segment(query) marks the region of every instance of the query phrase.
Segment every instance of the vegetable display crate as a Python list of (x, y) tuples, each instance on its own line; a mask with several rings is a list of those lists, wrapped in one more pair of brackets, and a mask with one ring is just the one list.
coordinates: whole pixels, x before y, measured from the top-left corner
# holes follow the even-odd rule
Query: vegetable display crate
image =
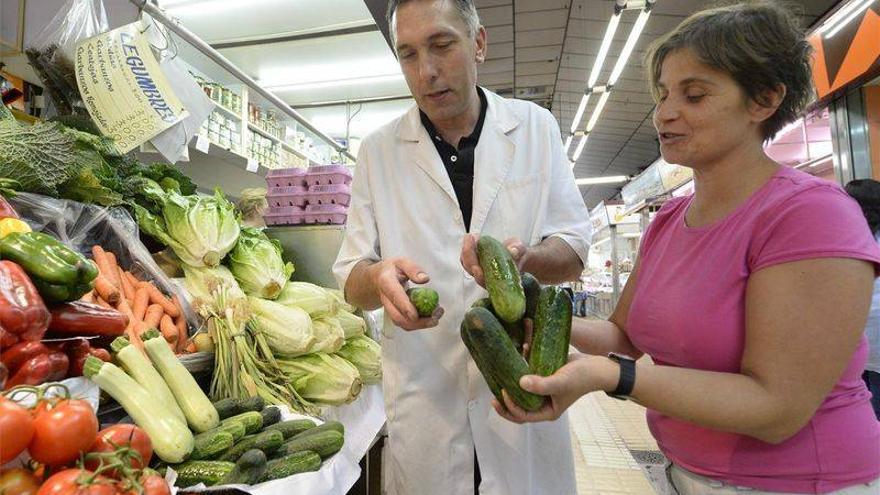
[(305, 176), (307, 185), (311, 186), (337, 184), (349, 185), (352, 180), (352, 173), (346, 166), (338, 165), (324, 165), (322, 166), (313, 166), (308, 169)]
[(308, 183), (306, 180), (306, 170), (299, 168), (286, 168), (271, 170), (266, 174), (266, 182), (270, 188), (281, 187), (306, 186)]
[(317, 204), (321, 205), (328, 204), (334, 204), (346, 206), (350, 205), (351, 189), (350, 185), (344, 184), (330, 184), (328, 185), (317, 185), (309, 187), (306, 194), (306, 200), (307, 204)]
[(306, 209), (304, 213), (305, 223), (312, 224), (329, 224), (340, 225), (344, 224), (347, 218), (347, 207), (342, 205), (334, 204), (311, 204), (306, 206)]
[(303, 186), (286, 186), (282, 187), (271, 187), (267, 195), (267, 200), (270, 207), (278, 207), (299, 206), (301, 207), (306, 206), (309, 192), (307, 187)]

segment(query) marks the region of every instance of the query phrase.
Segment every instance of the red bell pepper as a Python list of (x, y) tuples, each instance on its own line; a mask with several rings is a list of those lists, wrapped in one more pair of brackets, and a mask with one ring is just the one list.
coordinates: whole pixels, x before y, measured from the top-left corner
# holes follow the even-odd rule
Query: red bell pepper
[(0, 219), (5, 218), (20, 218), (14, 209), (2, 195), (0, 195)]
[(129, 322), (128, 316), (122, 312), (96, 304), (79, 301), (75, 301), (57, 305), (51, 308), (51, 320), (49, 327), (50, 332), (73, 336), (122, 336)]
[(40, 355), (50, 354), (50, 349), (45, 345), (40, 342), (21, 342), (14, 345), (5, 351), (0, 356), (0, 360), (6, 366), (10, 373), (14, 375), (24, 363)]
[(53, 370), (53, 364), (48, 354), (41, 354), (25, 362), (18, 371), (13, 374), (6, 384), (6, 388), (10, 388), (20, 385), (38, 385), (47, 381)]
[(0, 264), (0, 325), (5, 331), (18, 336), (20, 340), (39, 341), (44, 336), (49, 324), (50, 314), (34, 285), (23, 269), (17, 264), (4, 259)]
[(8, 332), (0, 326), (0, 352), (14, 345), (19, 342), (18, 336)]
[(62, 352), (53, 352), (48, 354), (51, 370), (49, 375), (46, 379), (46, 381), (57, 381), (62, 380), (67, 377), (68, 372), (70, 365), (70, 361), (67, 355)]

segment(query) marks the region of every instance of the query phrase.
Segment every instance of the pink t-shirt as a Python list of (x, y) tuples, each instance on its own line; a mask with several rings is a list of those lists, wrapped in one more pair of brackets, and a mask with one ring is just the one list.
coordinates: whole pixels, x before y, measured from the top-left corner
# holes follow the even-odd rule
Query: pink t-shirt
[[(880, 265), (880, 251), (857, 204), (839, 186), (783, 166), (776, 175), (726, 218), (707, 227), (687, 228), (684, 217), (693, 197), (676, 198), (663, 206), (643, 237), (638, 280), (628, 318), (627, 333), (633, 343), (660, 365), (734, 373), (740, 372), (745, 336), (745, 293), (750, 274), (768, 266), (805, 259), (830, 257), (864, 259)], [(869, 350), (863, 336), (846, 370), (809, 423), (800, 432), (777, 446), (751, 437), (709, 429), (648, 410), (648, 424), (663, 453), (676, 464), (695, 473), (736, 485), (769, 491), (808, 493), (825, 493), (880, 478), (880, 428), (869, 403), (870, 395), (860, 377)]]

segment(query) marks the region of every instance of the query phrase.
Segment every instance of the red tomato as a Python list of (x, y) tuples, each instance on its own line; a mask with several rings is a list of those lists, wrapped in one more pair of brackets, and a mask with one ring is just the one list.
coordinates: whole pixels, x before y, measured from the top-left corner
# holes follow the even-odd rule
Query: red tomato
[(162, 477), (156, 474), (144, 476), (141, 480), (141, 483), (144, 489), (143, 495), (170, 495), (170, 489), (166, 480)]
[(40, 487), (40, 485), (33, 473), (25, 469), (19, 468), (15, 468), (0, 473), (0, 494), (7, 495), (36, 495)]
[[(116, 451), (121, 447), (130, 447), (136, 454), (131, 454), (127, 456), (119, 454), (122, 460), (127, 460), (134, 469), (141, 469), (148, 464), (152, 458), (152, 444), (150, 438), (144, 430), (134, 425), (128, 424), (118, 424), (99, 431), (89, 452), (107, 453)], [(96, 470), (100, 463), (99, 459), (87, 459), (86, 465), (87, 469)], [(116, 477), (116, 472), (108, 472), (109, 476)]]
[(11, 400), (0, 396), (0, 465), (4, 464), (17, 457), (30, 443), (34, 432), (34, 428), (29, 411)]
[(90, 471), (78, 469), (67, 469), (56, 474), (49, 478), (40, 488), (37, 495), (117, 495), (117, 490), (110, 480), (102, 476), (96, 476)]
[(64, 465), (77, 459), (83, 452), (87, 452), (94, 442), (98, 429), (98, 419), (88, 402), (81, 400), (66, 400), (44, 401), (35, 408), (33, 423), (34, 429), (33, 438), (28, 448), (31, 457), (39, 462), (52, 466), (57, 465)]

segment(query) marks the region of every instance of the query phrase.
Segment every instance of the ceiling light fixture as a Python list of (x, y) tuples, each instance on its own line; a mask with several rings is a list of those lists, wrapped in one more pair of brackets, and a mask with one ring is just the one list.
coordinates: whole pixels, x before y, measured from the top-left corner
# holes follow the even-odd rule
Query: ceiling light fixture
[(573, 162), (577, 162), (588, 140), (589, 134), (584, 134), (579, 141), (572, 158), (573, 158)]
[(266, 89), (282, 92), (287, 91), (295, 91), (335, 87), (342, 87), (354, 85), (376, 83), (403, 81), (405, 77), (401, 74), (386, 74), (382, 75), (320, 81), (270, 86), (265, 86)]
[(615, 184), (629, 181), (630, 177), (622, 175), (617, 176), (608, 176), (602, 177), (584, 178), (576, 179), (575, 181), (578, 186), (587, 185), (610, 184)]
[[(859, 15), (865, 11), (875, 0), (864, 0), (852, 13), (840, 22), (839, 22), (835, 28), (831, 30), (827, 33), (826, 38), (830, 39), (834, 36), (851, 22)], [(857, 4), (860, 2), (854, 1), (853, 4)]]
[(844, 6), (836, 12), (822, 24), (818, 31), (819, 33), (824, 34), (830, 31), (838, 25), (840, 21), (855, 9), (863, 0), (851, 0), (848, 4)]
[(587, 93), (583, 95), (583, 96), (578, 107), (570, 129), (571, 133), (574, 133), (578, 127), (590, 98), (591, 93)]
[(640, 12), (639, 16), (628, 37), (620, 56), (617, 61), (607, 85), (614, 85), (621, 74), (632, 52), (639, 37), (647, 22), (651, 12), (648, 8)]
[(593, 87), (596, 83), (601, 72), (606, 57), (610, 48), (611, 43), (618, 27), (621, 15), (621, 11), (616, 11), (612, 17), (607, 28), (595, 62), (588, 80), (588, 87)]
[(570, 148), (573, 138), (573, 134), (571, 134), (566, 138), (565, 142), (564, 147), (565, 152), (567, 153)]
[(589, 133), (593, 130), (611, 94), (610, 91), (602, 94), (602, 95), (596, 107), (595, 108), (586, 128), (586, 132)]

